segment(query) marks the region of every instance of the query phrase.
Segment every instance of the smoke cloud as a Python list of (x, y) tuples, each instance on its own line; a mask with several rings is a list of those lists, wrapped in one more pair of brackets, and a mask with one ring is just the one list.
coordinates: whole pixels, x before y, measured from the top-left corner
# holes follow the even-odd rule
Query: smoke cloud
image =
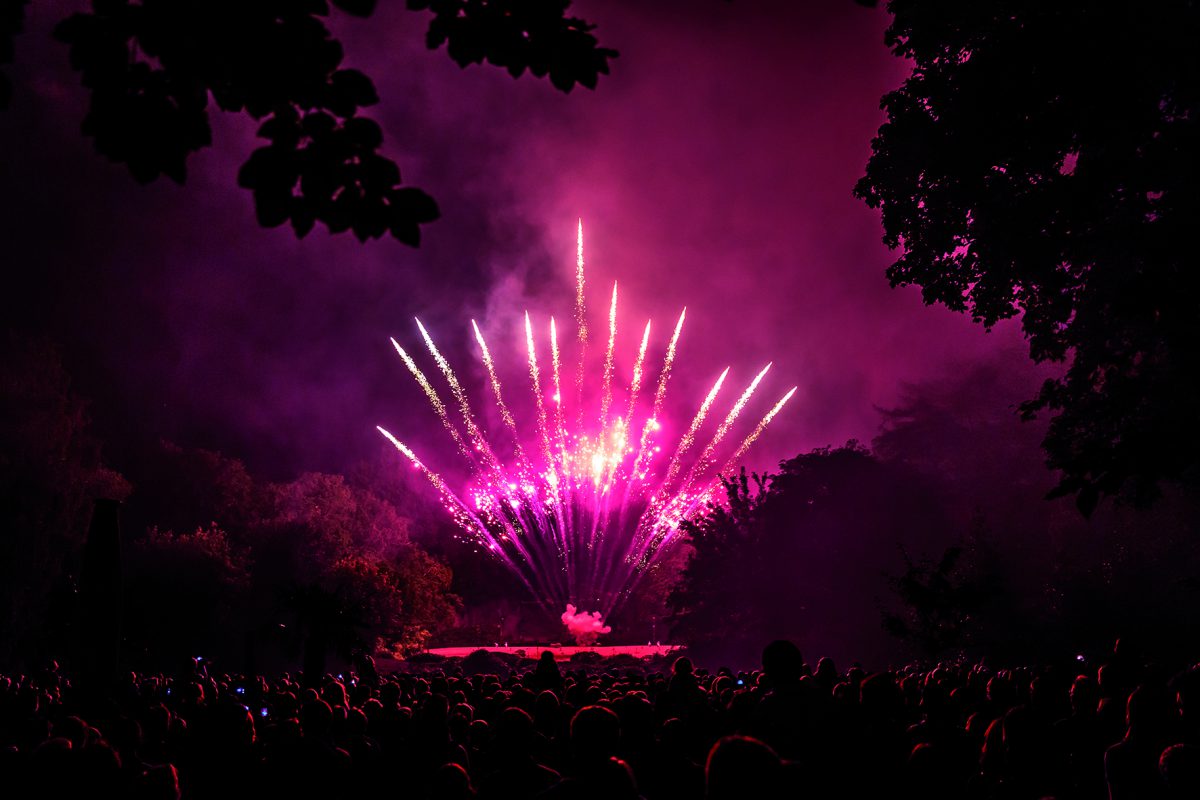
[(561, 620), (580, 646), (588, 646), (594, 644), (600, 636), (611, 632), (611, 627), (604, 624), (601, 613), (597, 611), (591, 613), (579, 611), (575, 605), (567, 603), (566, 610), (561, 616)]

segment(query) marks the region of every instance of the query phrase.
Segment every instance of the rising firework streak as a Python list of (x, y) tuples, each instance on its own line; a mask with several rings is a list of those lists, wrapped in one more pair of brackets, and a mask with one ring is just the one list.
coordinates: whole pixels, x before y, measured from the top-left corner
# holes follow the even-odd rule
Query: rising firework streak
[(475, 417), (466, 390), (424, 326), (418, 321), (419, 334), (445, 382), (458, 413), (453, 414), (409, 353), (391, 340), (472, 472), (468, 486), (459, 493), (389, 431), (378, 429), (433, 485), (450, 515), (467, 536), (512, 571), (540, 603), (555, 613), (567, 606), (596, 609), (606, 618), (628, 595), (641, 576), (669, 554), (682, 521), (702, 510), (720, 487), (720, 476), (729, 473), (797, 390), (794, 386), (764, 415), (727, 458), (720, 472), (713, 470), (724, 441), (771, 366), (763, 367), (734, 403), (697, 457), (688, 457), (731, 369), (724, 370), (703, 399), (685, 433), (670, 447), (659, 441), (661, 412), (686, 313), (681, 313), (668, 342), (649, 409), (638, 405), (652, 325), (645, 324), (629, 384), (620, 383), (627, 401), (613, 414), (618, 307), (615, 283), (611, 297), (598, 419), (586, 414), (584, 355), (588, 341), (584, 287), (582, 225), (580, 221), (576, 266), (575, 324), (578, 361), (574, 413), (565, 414), (559, 336), (554, 317), (549, 321), (550, 385), (544, 387), (536, 334), (528, 313), (523, 317), (528, 371), (536, 412), (533, 436), (524, 441), (515, 417), (503, 398), (503, 387), (483, 334), (473, 319), (471, 325), (490, 384), (492, 398), (514, 447), (512, 463), (502, 461)]

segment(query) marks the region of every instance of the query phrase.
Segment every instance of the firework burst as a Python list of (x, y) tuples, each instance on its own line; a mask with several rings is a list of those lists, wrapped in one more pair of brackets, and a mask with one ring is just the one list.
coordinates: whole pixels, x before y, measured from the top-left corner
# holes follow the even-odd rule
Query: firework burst
[(559, 332), (553, 317), (549, 320), (550, 388), (544, 387), (533, 323), (526, 311), (524, 329), (529, 379), (536, 413), (534, 439), (524, 441), (516, 419), (504, 399), (503, 388), (485, 338), (473, 319), (471, 323), (499, 415), (513, 443), (512, 463), (502, 461), (475, 417), (465, 389), (424, 326), (416, 321), (422, 340), (443, 377), (459, 413), (455, 416), (413, 359), (393, 338), (392, 343), (471, 470), (469, 485), (459, 493), (387, 430), (378, 429), (432, 484), (450, 515), (467, 536), (512, 571), (541, 604), (556, 613), (566, 606), (594, 609), (606, 618), (628, 595), (641, 577), (671, 551), (681, 522), (703, 508), (720, 486), (720, 476), (729, 473), (797, 390), (794, 386), (765, 414), (728, 457), (720, 471), (713, 470), (721, 446), (771, 366), (764, 367), (745, 388), (694, 460), (687, 459), (731, 369), (725, 368), (701, 402), (689, 426), (664, 459), (660, 418), (686, 314), (681, 312), (665, 351), (649, 409), (639, 406), (638, 397), (645, 375), (652, 325), (646, 322), (628, 385), (622, 383), (628, 400), (622, 411), (613, 411), (618, 318), (617, 285), (612, 289), (597, 420), (587, 415), (585, 356), (588, 340), (584, 287), (582, 221), (578, 230), (575, 309), (577, 357), (574, 427), (569, 429), (563, 394)]

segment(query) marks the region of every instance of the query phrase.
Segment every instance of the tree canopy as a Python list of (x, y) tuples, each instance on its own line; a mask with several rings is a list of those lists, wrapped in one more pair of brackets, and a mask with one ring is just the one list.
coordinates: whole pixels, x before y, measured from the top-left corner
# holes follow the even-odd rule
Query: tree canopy
[(311, 472), (279, 484), (254, 477), (242, 462), (211, 451), (187, 449), (165, 442), (125, 477), (107, 465), (89, 423), (86, 401), (74, 392), (57, 350), (45, 342), (10, 335), (0, 339), (0, 549), (0, 663), (64, 655), (83, 622), (79, 581), (87, 532), (95, 498), (127, 499), (121, 525), (125, 548), (124, 638), (132, 664), (171, 664), (200, 652), (234, 663), (246, 656), (250, 642), (266, 657), (303, 651), (318, 664), (328, 653), (414, 652), (455, 622), (460, 599), (451, 591), (452, 569), (411, 537), (415, 521), (404, 512), (398, 487), (381, 486), (382, 497), (365, 480)]
[(1044, 444), (1048, 465), (1063, 475), (1054, 493), (1074, 495), (1085, 515), (1106, 495), (1127, 494), (1142, 505), (1155, 498), (1160, 481), (1194, 474), (1200, 437), (1193, 421), (1200, 397), (1196, 376), (1200, 350), (1200, 298), (1190, 284), (1194, 222), (1200, 205), (1200, 62), (1195, 45), (1200, 32), (1200, 6), (1194, 3), (999, 2), (946, 3), (933, 0), (892, 0), (886, 44), (913, 64), (911, 76), (881, 100), (887, 115), (855, 194), (882, 211), (885, 244), (901, 252), (887, 273), (892, 285), (920, 285), (926, 303), (941, 303), (988, 326), (1019, 315), (1033, 360), (1067, 361), (1064, 375), (1048, 380), (1022, 410), (1028, 418), (1047, 411), (1052, 419)]
[[(361, 110), (380, 101), (373, 81), (360, 71), (343, 67), (343, 48), (324, 22), (335, 11), (358, 17), (371, 16), (376, 0), (139, 0), (93, 0), (91, 12), (73, 14), (56, 26), (55, 37), (69, 46), (71, 63), (91, 97), (81, 129), (101, 155), (127, 166), (134, 178), (144, 184), (163, 176), (183, 185), (189, 156), (211, 144), (210, 108), (245, 115), (261, 123), (257, 134), (269, 143), (255, 150), (239, 171), (238, 184), (253, 192), (257, 219), (266, 228), (289, 223), (300, 238), (319, 222), (335, 233), (351, 231), (360, 241), (389, 235), (414, 247), (420, 243), (420, 226), (438, 218), (438, 206), (426, 192), (402, 184), (399, 166), (383, 153), (383, 130)], [(588, 22), (568, 15), (569, 0), (407, 0), (407, 9), (432, 14), (425, 40), (430, 49), (444, 48), (460, 67), (488, 62), (518, 77), (527, 71), (567, 93), (578, 84), (593, 89), (617, 52), (600, 46)], [(14, 35), (20, 30), (26, 2), (9, 2), (0, 7), (0, 65), (11, 61)], [(6, 106), (13, 87), (0, 72), (0, 109)]]
[(781, 463), (779, 473), (750, 479), (744, 472), (726, 483), (727, 500), (681, 526), (692, 551), (667, 602), (672, 611), (672, 635), (688, 643), (703, 657), (719, 657), (750, 664), (766, 638), (781, 637), (821, 643), (824, 654), (884, 659), (893, 643), (884, 635), (878, 610), (887, 588), (881, 576), (902, 570), (901, 546), (918, 553), (936, 553), (958, 538), (952, 521), (946, 518), (937, 485), (906, 465), (881, 461), (855, 441), (839, 448), (820, 448)]

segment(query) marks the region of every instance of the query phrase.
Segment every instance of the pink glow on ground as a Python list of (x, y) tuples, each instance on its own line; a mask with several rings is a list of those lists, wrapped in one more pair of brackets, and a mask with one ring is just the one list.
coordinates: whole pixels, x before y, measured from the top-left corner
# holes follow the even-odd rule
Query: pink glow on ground
[(535, 660), (544, 652), (552, 652), (556, 661), (567, 661), (577, 653), (592, 652), (604, 657), (619, 655), (631, 655), (637, 658), (665, 655), (680, 649), (680, 645), (662, 645), (590, 646), (592, 647), (565, 646), (518, 645), (509, 647), (466, 646), (462, 647), (435, 648), (426, 651), (430, 654), (447, 657), (465, 657), (471, 653), (481, 649), (494, 653), (513, 655), (522, 655)]

